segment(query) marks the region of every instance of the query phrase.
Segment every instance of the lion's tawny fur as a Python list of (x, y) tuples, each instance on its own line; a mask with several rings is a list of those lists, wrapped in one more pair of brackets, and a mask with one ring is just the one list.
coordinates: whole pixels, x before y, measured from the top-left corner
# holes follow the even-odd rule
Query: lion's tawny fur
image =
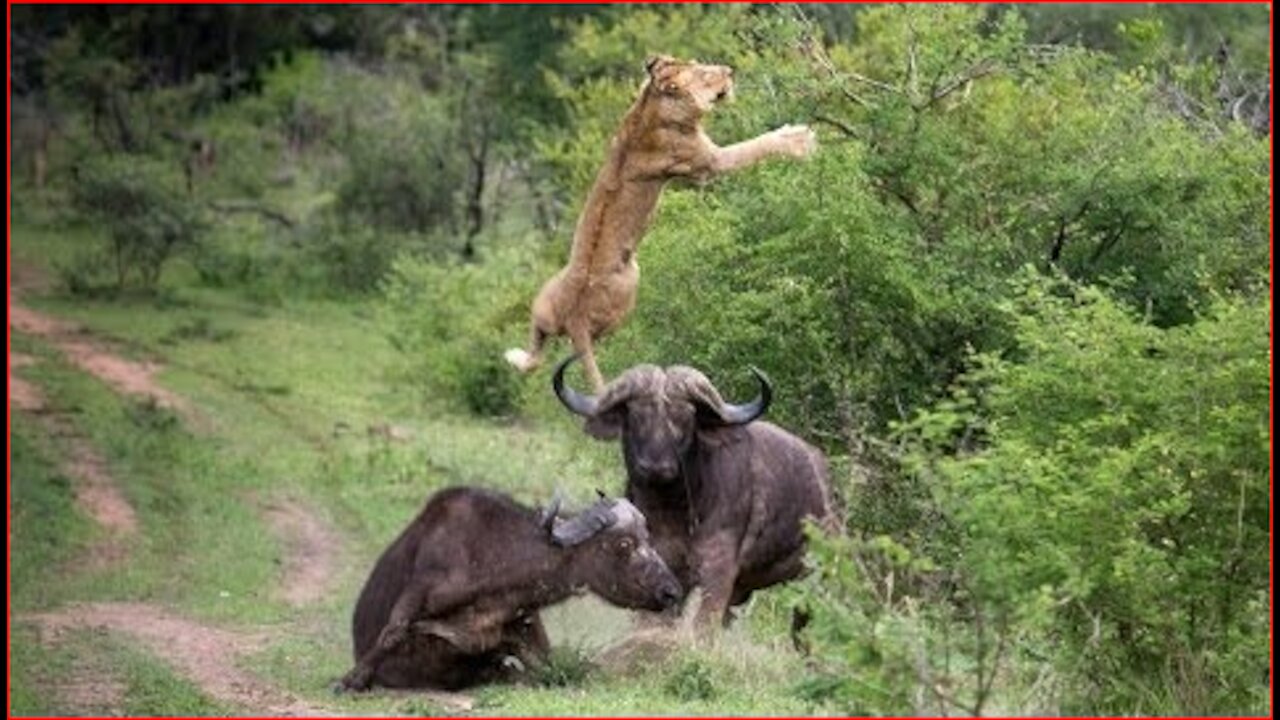
[(598, 393), (605, 383), (594, 358), (593, 341), (617, 328), (635, 307), (639, 274), (635, 253), (648, 226), (664, 185), (676, 177), (703, 180), (751, 165), (770, 156), (806, 158), (816, 146), (815, 134), (806, 125), (784, 126), (754, 139), (719, 148), (702, 129), (701, 118), (717, 102), (732, 94), (732, 69), (726, 66), (706, 65), (660, 56), (648, 60), (648, 79), (610, 144), (606, 161), (596, 177), (576, 227), (569, 263), (544, 285), (532, 304), (531, 336), (528, 350), (513, 349), (506, 352), (506, 359), (522, 371), (529, 371), (541, 364), (543, 347), (548, 338), (567, 335), (582, 358), (587, 378)]

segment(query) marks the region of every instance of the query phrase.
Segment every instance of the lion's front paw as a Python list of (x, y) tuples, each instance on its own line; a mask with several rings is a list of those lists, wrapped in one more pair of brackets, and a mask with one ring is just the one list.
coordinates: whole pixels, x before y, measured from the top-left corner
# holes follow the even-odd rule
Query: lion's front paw
[(786, 125), (775, 131), (785, 153), (789, 156), (795, 158), (804, 158), (809, 156), (816, 150), (817, 144), (816, 134), (808, 125)]

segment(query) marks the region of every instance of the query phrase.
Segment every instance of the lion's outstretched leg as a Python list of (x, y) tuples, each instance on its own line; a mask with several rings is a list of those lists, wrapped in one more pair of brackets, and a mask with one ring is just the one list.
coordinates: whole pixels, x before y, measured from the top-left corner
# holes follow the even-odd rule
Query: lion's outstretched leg
[(812, 129), (804, 125), (787, 125), (752, 139), (724, 147), (717, 147), (713, 152), (712, 170), (717, 174), (730, 172), (749, 167), (770, 156), (779, 156), (795, 158), (803, 158), (809, 156), (816, 147), (816, 136)]
[(523, 349), (515, 348), (507, 350), (504, 356), (507, 361), (522, 372), (529, 372), (538, 367), (542, 361), (542, 352), (549, 334), (540, 329), (535, 320), (531, 325), (530, 339), (527, 351)]

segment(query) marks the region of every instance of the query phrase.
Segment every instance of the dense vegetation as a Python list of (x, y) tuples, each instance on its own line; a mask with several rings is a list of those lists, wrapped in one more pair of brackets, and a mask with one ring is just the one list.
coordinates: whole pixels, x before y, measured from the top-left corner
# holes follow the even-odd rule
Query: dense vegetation
[[(172, 294), (180, 283), (223, 289), (262, 307), (304, 298), (375, 305), (378, 326), (396, 352), (394, 383), (462, 421), (546, 423), (559, 417), (542, 375), (522, 379), (501, 362), (501, 349), (523, 343), (531, 295), (566, 256), (575, 215), (614, 126), (634, 96), (645, 57), (657, 51), (734, 65), (738, 100), (711, 116), (709, 134), (725, 143), (791, 122), (817, 127), (821, 149), (809, 163), (767, 165), (705, 187), (669, 188), (639, 258), (645, 277), (632, 321), (600, 348), (606, 376), (639, 362), (695, 364), (734, 396), (750, 391), (747, 364), (766, 369), (778, 388), (772, 416), (832, 454), (848, 535), (814, 540), (814, 573), (781, 596), (813, 612), (805, 677), (787, 691), (841, 713), (1261, 713), (1269, 710), (1269, 101), (1266, 6), (715, 6), (660, 7), (14, 8), (13, 206), (34, 227), (98, 229), (58, 265), (64, 289), (75, 298), (114, 303)], [(707, 668), (671, 676), (694, 687)], [(165, 266), (189, 269), (167, 284)]]

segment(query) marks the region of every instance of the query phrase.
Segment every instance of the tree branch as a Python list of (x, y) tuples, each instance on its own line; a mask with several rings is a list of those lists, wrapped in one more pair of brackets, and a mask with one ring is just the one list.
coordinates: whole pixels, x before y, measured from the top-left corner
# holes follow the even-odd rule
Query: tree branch
[(941, 100), (959, 88), (964, 86), (973, 81), (992, 74), (1000, 68), (999, 62), (991, 58), (987, 58), (972, 66), (967, 69), (954, 79), (940, 88), (935, 89), (923, 107), (926, 108)]
[(840, 120), (823, 115), (815, 115), (811, 118), (813, 122), (829, 125), (839, 131), (844, 135), (850, 137), (858, 137), (857, 133), (851, 126)]
[(213, 210), (225, 214), (246, 213), (255, 214), (273, 221), (287, 228), (291, 229), (296, 226), (296, 222), (280, 211), (255, 203), (244, 201), (208, 201), (208, 207)]

